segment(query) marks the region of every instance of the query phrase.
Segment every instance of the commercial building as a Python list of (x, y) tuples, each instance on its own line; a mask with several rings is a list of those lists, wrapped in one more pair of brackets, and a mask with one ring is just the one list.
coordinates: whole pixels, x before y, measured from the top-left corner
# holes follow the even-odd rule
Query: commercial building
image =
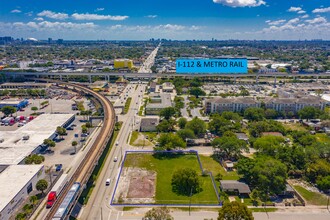
[(115, 59), (114, 62), (114, 68), (117, 69), (125, 68), (132, 69), (134, 67), (133, 62), (132, 60), (128, 59)]
[(9, 99), (5, 100), (1, 100), (0, 103), (0, 108), (2, 108), (6, 106), (12, 106), (18, 109), (20, 109), (26, 107), (29, 103), (27, 99)]
[(5, 166), (1, 165), (0, 170), (0, 220), (8, 220), (15, 211), (15, 210), (29, 195), (33, 190), (36, 190), (36, 183), (45, 176), (44, 169), (44, 165), (15, 165)]
[(163, 92), (172, 93), (174, 90), (174, 85), (173, 84), (169, 82), (166, 82), (162, 84), (162, 90)]
[(15, 89), (44, 89), (48, 88), (53, 84), (49, 83), (30, 83), (27, 82), (23, 83), (6, 83), (0, 84), (0, 89), (6, 89), (10, 90)]
[(149, 95), (150, 99), (150, 102), (146, 105), (145, 114), (148, 115), (158, 115), (161, 110), (167, 107), (172, 107), (171, 94), (166, 94), (166, 93), (164, 94), (153, 94)]
[(289, 112), (296, 113), (305, 107), (310, 106), (323, 110), (325, 107), (327, 102), (319, 97), (313, 96), (310, 96), (302, 98), (272, 98), (260, 99), (258, 100), (251, 97), (225, 98), (217, 98), (209, 100), (206, 100), (205, 105), (207, 114), (217, 112), (221, 113), (225, 111), (242, 112), (247, 108), (254, 107), (259, 107), (264, 106), (269, 109), (273, 109), (280, 112)]
[(33, 153), (38, 153), (39, 147), (45, 139), (52, 139), (56, 137), (56, 129), (58, 126), (67, 127), (73, 122), (75, 118), (75, 114), (44, 114), (39, 116), (24, 126), (14, 131), (0, 131), (0, 137), (1, 141), (0, 146), (0, 165), (14, 165), (24, 163), (24, 158)]

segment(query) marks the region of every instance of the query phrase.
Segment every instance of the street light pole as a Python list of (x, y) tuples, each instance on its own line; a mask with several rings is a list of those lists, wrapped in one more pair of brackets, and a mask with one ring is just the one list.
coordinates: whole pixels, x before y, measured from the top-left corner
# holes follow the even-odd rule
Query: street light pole
[(192, 190), (192, 185), (191, 187), (190, 196), (189, 209), (189, 217), (191, 213), (191, 204)]

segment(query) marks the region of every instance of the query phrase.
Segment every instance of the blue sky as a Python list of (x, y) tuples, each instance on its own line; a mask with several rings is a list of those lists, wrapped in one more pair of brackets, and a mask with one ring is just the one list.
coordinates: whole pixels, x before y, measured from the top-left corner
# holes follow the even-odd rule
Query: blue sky
[(9, 35), (15, 37), (46, 39), (50, 37), (55, 38), (90, 40), (143, 40), (152, 38), (189, 39), (240, 39), (295, 40), (314, 39), (319, 38), (330, 39), (330, 0), (166, 0), (64, 0), (1, 0), (0, 13), (0, 36)]

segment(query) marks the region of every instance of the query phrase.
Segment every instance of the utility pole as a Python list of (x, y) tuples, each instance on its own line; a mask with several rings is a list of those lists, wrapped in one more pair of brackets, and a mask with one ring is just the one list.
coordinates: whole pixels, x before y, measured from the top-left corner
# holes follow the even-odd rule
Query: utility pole
[(190, 196), (189, 209), (189, 217), (191, 213), (191, 204), (192, 190), (192, 185), (191, 187)]

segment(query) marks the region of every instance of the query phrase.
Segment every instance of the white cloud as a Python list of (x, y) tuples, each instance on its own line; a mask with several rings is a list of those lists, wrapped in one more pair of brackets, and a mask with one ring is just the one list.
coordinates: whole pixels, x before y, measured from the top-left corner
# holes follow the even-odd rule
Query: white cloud
[(313, 10), (312, 12), (315, 13), (325, 13), (330, 12), (330, 7), (326, 7), (328, 8), (318, 8)]
[(12, 13), (21, 13), (23, 11), (16, 9), (15, 9), (10, 12)]
[(280, 20), (273, 21), (269, 20), (265, 21), (267, 24), (273, 26), (271, 25), (276, 25), (274, 26), (279, 25), (283, 23), (287, 21), (283, 19)]
[(291, 7), (287, 10), (290, 12), (297, 12), (302, 10), (302, 8), (300, 7)]
[(302, 10), (301, 10), (296, 13), (301, 14), (303, 14), (307, 12), (303, 10)]
[(264, 5), (267, 3), (263, 0), (213, 0), (214, 3), (216, 3), (232, 7), (255, 7), (263, 5)]
[(306, 20), (307, 23), (312, 24), (323, 23), (327, 23), (327, 22), (326, 18), (322, 17), (318, 17), (310, 20)]
[(302, 18), (308, 18), (310, 16), (306, 14), (302, 16), (300, 17)]
[(94, 11), (101, 11), (105, 10), (105, 8), (98, 8)]
[(174, 31), (179, 31), (185, 29), (186, 27), (181, 25), (171, 24), (167, 24), (165, 25), (161, 25), (155, 26), (155, 29), (165, 30)]
[(299, 18), (295, 18), (290, 20), (286, 23), (289, 24), (295, 24), (299, 22), (301, 20)]
[(156, 15), (148, 15), (144, 17), (151, 18), (156, 18), (158, 16)]
[(124, 20), (130, 17), (128, 16), (119, 16), (105, 15), (91, 14), (87, 13), (83, 14), (74, 13), (73, 15), (72, 13), (72, 18), (74, 18), (76, 20), (112, 20), (119, 21)]
[(40, 17), (36, 17), (38, 18), (34, 18), (34, 20), (39, 21), (43, 21), (44, 19)]
[(68, 18), (69, 17), (68, 14), (62, 13), (58, 13), (47, 10), (45, 10), (37, 14), (38, 16), (42, 17), (46, 17), (59, 20), (63, 20)]

